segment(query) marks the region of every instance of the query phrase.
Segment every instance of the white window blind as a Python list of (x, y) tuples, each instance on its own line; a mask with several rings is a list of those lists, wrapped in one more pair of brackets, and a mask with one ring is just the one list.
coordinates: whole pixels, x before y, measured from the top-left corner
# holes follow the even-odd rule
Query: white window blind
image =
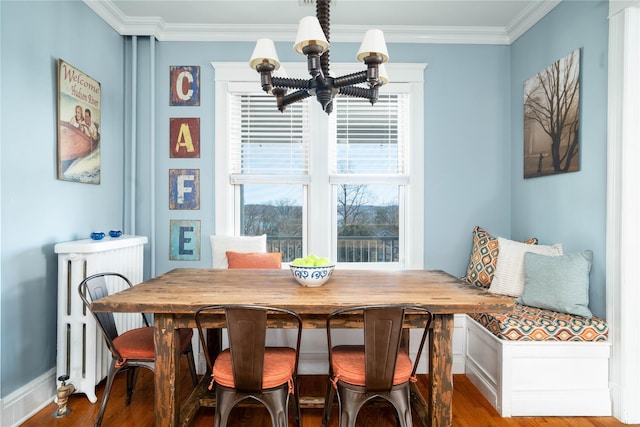
[(232, 183), (250, 182), (259, 177), (268, 176), (266, 180), (272, 181), (279, 175), (282, 181), (291, 182), (307, 179), (309, 168), (309, 121), (308, 104), (303, 102), (288, 106), (283, 114), (276, 109), (273, 96), (261, 94), (231, 93), (230, 112), (232, 118), (230, 122), (230, 167)]
[(334, 102), (335, 125), (334, 140), (330, 145), (330, 175), (403, 175), (407, 173), (406, 166), (406, 147), (408, 143), (408, 113), (408, 96), (403, 93), (385, 93), (380, 95), (378, 101), (373, 106), (365, 99), (341, 97)]

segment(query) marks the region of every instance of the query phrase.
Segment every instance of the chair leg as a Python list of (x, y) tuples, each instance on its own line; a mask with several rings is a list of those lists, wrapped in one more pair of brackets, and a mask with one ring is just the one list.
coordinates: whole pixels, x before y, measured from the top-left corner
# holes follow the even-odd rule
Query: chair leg
[(230, 390), (226, 390), (222, 387), (216, 384), (216, 404), (214, 420), (214, 427), (225, 427), (228, 421), (228, 417), (231, 411), (237, 402), (244, 399), (237, 399), (235, 391)]
[(127, 388), (126, 403), (125, 401), (126, 407), (130, 405), (134, 388), (138, 374), (138, 367), (129, 367), (127, 370)]
[(294, 409), (296, 424), (297, 427), (301, 427), (301, 418), (300, 399), (299, 394), (298, 379), (294, 377)]
[(111, 366), (110, 366), (106, 384), (104, 390), (104, 392), (98, 416), (95, 422), (94, 427), (100, 427), (102, 422), (102, 421), (113, 383), (115, 377), (120, 370), (119, 368), (116, 368), (116, 360), (112, 358)]
[(361, 392), (355, 391), (338, 384), (339, 412), (340, 416), (339, 421), (339, 427), (355, 427), (358, 413), (360, 409), (369, 398), (369, 396)]
[(285, 384), (285, 386), (267, 392), (263, 392), (261, 400), (267, 409), (271, 417), (272, 425), (274, 427), (288, 427), (288, 418), (287, 414), (288, 398), (288, 388)]
[(396, 412), (399, 427), (410, 427), (413, 425), (410, 403), (409, 386), (399, 389), (393, 390), (390, 392), (387, 400), (392, 404)]
[(325, 397), (325, 401), (324, 412), (322, 420), (322, 427), (327, 427), (332, 409), (333, 401), (335, 397), (335, 390), (333, 384), (330, 379), (327, 382), (327, 387)]

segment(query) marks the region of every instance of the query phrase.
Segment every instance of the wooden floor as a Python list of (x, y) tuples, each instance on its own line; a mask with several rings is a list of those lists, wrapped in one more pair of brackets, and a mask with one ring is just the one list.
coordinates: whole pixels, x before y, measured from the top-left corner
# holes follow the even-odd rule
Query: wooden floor
[[(489, 427), (497, 426), (592, 427), (626, 426), (612, 417), (556, 417), (534, 418), (525, 417), (501, 418), (497, 413), (464, 375), (454, 375), (453, 426), (460, 427), (472, 426)], [(153, 398), (153, 376), (151, 372), (143, 369), (140, 373), (131, 405), (127, 407), (124, 403), (126, 373), (119, 375), (114, 384), (102, 425), (104, 427), (152, 427), (154, 423)], [(75, 394), (70, 397), (68, 406), (73, 410), (63, 418), (51, 417), (57, 407), (53, 402), (24, 423), (24, 427), (92, 427), (97, 414), (104, 387), (104, 381), (97, 388), (98, 403), (92, 405), (84, 394)], [(263, 408), (237, 408), (233, 411), (229, 427), (270, 427), (271, 423), (267, 413)], [(363, 408), (359, 414), (357, 425), (377, 427), (395, 426), (395, 421), (390, 409), (381, 404)], [(323, 394), (326, 380), (324, 376), (302, 376), (300, 384), (302, 394)], [(317, 427), (321, 425), (322, 409), (302, 409), (302, 427)], [(212, 427), (214, 410), (210, 408), (201, 408), (191, 427)], [(180, 393), (185, 399), (190, 390), (190, 382), (185, 378), (181, 384)], [(427, 375), (419, 375), (418, 387), (424, 394), (427, 387)], [(329, 427), (338, 427), (337, 411), (334, 407)], [(290, 427), (296, 424), (290, 419)], [(418, 425), (414, 416), (414, 427)]]

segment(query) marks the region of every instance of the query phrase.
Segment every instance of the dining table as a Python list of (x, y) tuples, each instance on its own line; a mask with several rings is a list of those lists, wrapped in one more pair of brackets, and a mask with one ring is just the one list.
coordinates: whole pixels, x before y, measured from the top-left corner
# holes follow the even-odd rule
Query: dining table
[[(303, 328), (325, 328), (327, 315), (337, 309), (361, 305), (392, 304), (418, 305), (428, 308), (432, 315), (432, 320), (426, 352), (428, 368), (428, 395), (424, 398), (414, 383), (411, 389), (411, 405), (423, 426), (442, 427), (451, 426), (453, 398), (452, 348), (454, 313), (503, 312), (514, 309), (513, 299), (473, 286), (442, 270), (411, 270), (335, 269), (329, 281), (319, 287), (306, 287), (298, 284), (288, 269), (223, 269), (177, 268), (132, 287), (94, 301), (90, 309), (95, 312), (136, 312), (153, 313), (153, 321), (156, 356), (154, 378), (154, 398), (155, 426), (160, 427), (173, 427), (189, 425), (203, 400), (202, 393), (206, 391), (206, 377), (181, 407), (178, 390), (179, 358), (179, 328), (196, 328), (194, 313), (202, 306), (217, 304), (251, 304), (282, 307), (296, 312), (303, 318)], [(408, 329), (425, 324), (418, 314), (414, 316), (409, 311), (405, 325)], [(204, 326), (213, 330), (224, 327), (223, 319), (211, 318)], [(301, 395), (301, 407), (305, 399)]]

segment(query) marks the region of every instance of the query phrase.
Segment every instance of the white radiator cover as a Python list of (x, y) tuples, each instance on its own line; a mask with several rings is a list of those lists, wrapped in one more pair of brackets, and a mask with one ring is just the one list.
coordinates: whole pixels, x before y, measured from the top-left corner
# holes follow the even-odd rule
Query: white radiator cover
[[(103, 272), (115, 272), (125, 275), (134, 285), (143, 281), (144, 247), (148, 237), (142, 236), (124, 235), (118, 238), (107, 237), (99, 241), (87, 239), (55, 244), (55, 251), (58, 255), (58, 311), (57, 334), (57, 367), (56, 378), (62, 375), (70, 375), (68, 382), (74, 385), (76, 393), (84, 393), (92, 403), (96, 402), (95, 386), (108, 375), (111, 357), (102, 335), (91, 313), (85, 309), (78, 293), (78, 286), (83, 279), (93, 274)], [(120, 332), (142, 326), (141, 314), (121, 314), (115, 315), (117, 326)], [(107, 281), (110, 292), (118, 290), (111, 287), (120, 282), (114, 280), (111, 284)]]

